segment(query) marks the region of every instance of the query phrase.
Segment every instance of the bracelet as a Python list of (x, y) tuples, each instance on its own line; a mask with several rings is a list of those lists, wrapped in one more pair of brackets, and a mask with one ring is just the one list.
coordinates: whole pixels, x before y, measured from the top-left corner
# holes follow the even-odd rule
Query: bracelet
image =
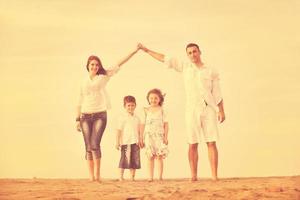
[(76, 120), (76, 122), (80, 121), (80, 117), (77, 117)]

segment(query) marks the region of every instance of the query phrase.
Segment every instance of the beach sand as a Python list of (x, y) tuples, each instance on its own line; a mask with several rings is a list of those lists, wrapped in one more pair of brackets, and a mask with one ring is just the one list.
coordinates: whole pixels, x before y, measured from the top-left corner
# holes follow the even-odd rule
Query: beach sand
[(132, 200), (136, 199), (147, 200), (157, 199), (186, 200), (191, 199), (212, 200), (243, 200), (255, 199), (300, 200), (300, 176), (291, 176), (289, 177), (269, 177), (247, 178), (224, 178), (216, 182), (206, 179), (200, 179), (199, 181), (191, 183), (188, 179), (170, 179), (162, 181), (147, 182), (146, 180), (137, 180), (134, 182), (127, 180), (120, 182), (116, 180), (108, 179), (104, 179), (101, 183), (88, 181), (83, 179), (41, 179), (37, 178), (29, 179), (0, 179), (0, 199), (19, 199), (23, 200), (32, 199), (51, 200), (49, 199), (72, 200), (98, 199), (105, 200)]

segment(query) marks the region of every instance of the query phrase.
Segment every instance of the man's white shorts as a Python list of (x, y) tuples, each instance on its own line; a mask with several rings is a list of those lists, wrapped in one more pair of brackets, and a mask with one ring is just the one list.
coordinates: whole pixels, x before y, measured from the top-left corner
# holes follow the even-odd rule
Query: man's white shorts
[(203, 109), (194, 109), (186, 110), (186, 129), (188, 141), (189, 144), (193, 144), (198, 143), (201, 141), (208, 142), (214, 142), (218, 140), (219, 138), (216, 112), (211, 106), (207, 106)]

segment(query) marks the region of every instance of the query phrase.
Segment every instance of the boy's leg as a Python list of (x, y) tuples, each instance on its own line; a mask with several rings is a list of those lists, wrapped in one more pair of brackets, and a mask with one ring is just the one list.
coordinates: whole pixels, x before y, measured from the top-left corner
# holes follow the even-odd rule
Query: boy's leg
[(208, 150), (208, 155), (211, 168), (212, 175), (212, 179), (214, 180), (218, 180), (217, 172), (218, 168), (218, 152), (216, 144), (216, 142), (207, 142)]
[(190, 167), (191, 173), (191, 181), (197, 181), (197, 174), (198, 158), (198, 143), (194, 143), (196, 144), (189, 144), (189, 150), (188, 155)]
[(123, 168), (119, 168), (120, 170), (120, 176), (119, 181), (123, 181), (124, 179), (124, 169)]
[(131, 176), (131, 180), (134, 181), (135, 179), (135, 173), (136, 169), (130, 169)]

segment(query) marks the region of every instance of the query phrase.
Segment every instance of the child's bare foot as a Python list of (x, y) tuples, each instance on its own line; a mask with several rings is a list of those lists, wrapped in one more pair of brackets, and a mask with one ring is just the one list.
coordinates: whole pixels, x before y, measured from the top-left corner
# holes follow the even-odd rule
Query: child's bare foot
[(101, 179), (100, 178), (96, 178), (94, 181), (98, 183), (101, 183)]
[(135, 177), (131, 177), (131, 181), (135, 181)]
[(218, 177), (212, 177), (212, 181), (218, 181), (219, 180)]
[(153, 178), (149, 178), (148, 181), (149, 182), (153, 182)]
[(122, 177), (121, 176), (118, 180), (118, 181), (123, 182), (125, 179)]

